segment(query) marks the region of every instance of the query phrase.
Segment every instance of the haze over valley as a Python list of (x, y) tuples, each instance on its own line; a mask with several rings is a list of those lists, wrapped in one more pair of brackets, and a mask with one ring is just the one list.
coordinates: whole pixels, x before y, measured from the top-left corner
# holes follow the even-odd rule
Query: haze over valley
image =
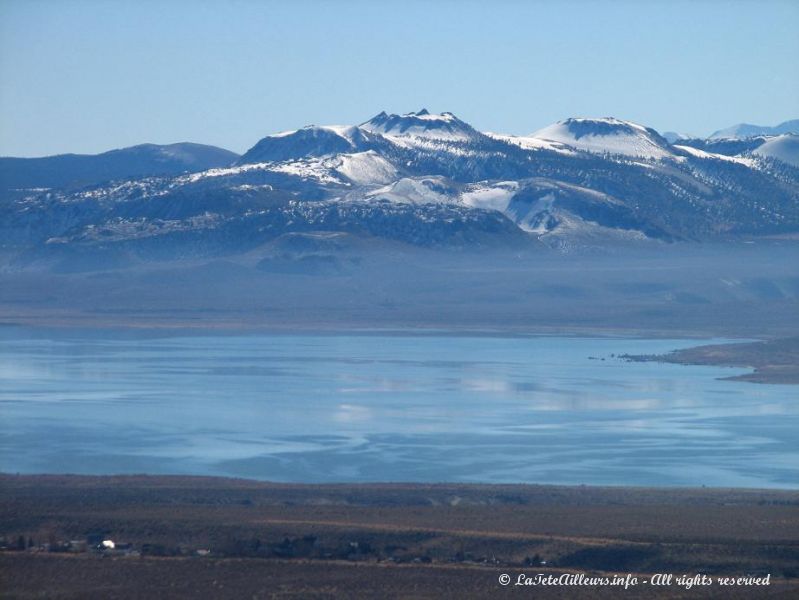
[(423, 110), (402, 115), (381, 113), (357, 126), (312, 126), (265, 136), (242, 156), (198, 144), (145, 145), (98, 155), (0, 160), (2, 255), (0, 317), (11, 323), (134, 325), (293, 326), (350, 327), (449, 327), (527, 331), (673, 331), (681, 334), (774, 335), (797, 324), (799, 193), (795, 120), (768, 130), (739, 126), (704, 139), (667, 139), (651, 128), (614, 118), (569, 118), (525, 137), (480, 132), (450, 113), (433, 114)]

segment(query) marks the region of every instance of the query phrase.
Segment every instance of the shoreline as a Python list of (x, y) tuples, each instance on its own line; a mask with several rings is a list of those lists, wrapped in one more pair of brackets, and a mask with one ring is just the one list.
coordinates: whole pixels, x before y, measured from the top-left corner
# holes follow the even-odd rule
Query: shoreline
[(619, 484), (577, 484), (458, 482), (447, 481), (427, 482), (399, 481), (331, 482), (289, 482), (217, 475), (164, 474), (132, 473), (128, 474), (30, 473), (16, 473), (0, 471), (0, 491), (4, 483), (14, 481), (27, 484), (68, 485), (92, 487), (100, 483), (116, 485), (133, 485), (170, 488), (177, 487), (200, 487), (205, 486), (216, 489), (243, 489), (309, 492), (366, 491), (384, 490), (394, 492), (427, 490), (431, 492), (444, 493), (460, 491), (522, 491), (530, 494), (541, 493), (585, 494), (592, 493), (611, 496), (619, 492), (630, 495), (671, 494), (687, 498), (721, 496), (727, 497), (731, 494), (752, 495), (794, 496), (799, 507), (799, 488), (720, 486), (650, 486)]
[(738, 335), (731, 331), (726, 333), (715, 330), (706, 331), (637, 327), (621, 328), (613, 326), (607, 327), (564, 326), (558, 325), (547, 326), (535, 325), (528, 327), (514, 325), (510, 326), (442, 324), (396, 323), (381, 325), (365, 325), (360, 323), (330, 322), (251, 323), (242, 321), (235, 322), (204, 320), (200, 322), (174, 320), (133, 322), (129, 321), (103, 321), (93, 318), (82, 320), (23, 320), (13, 321), (0, 316), (0, 332), (14, 328), (44, 332), (48, 331), (69, 332), (111, 332), (169, 334), (177, 336), (207, 336), (304, 335), (350, 335), (357, 336), (384, 335), (408, 337), (436, 336), (506, 338), (571, 337), (621, 339), (640, 339), (729, 340), (731, 344), (739, 341), (776, 339), (776, 335)]
[(705, 345), (677, 350), (661, 355), (621, 355), (620, 358), (633, 362), (656, 362), (700, 366), (712, 366), (753, 369), (749, 373), (720, 378), (724, 380), (771, 384), (794, 385), (799, 384), (799, 337), (785, 337), (776, 339), (747, 342), (736, 342)]
[(791, 385), (799, 384), (799, 337), (772, 336), (742, 337), (731, 334), (729, 338), (720, 333), (608, 328), (554, 327), (550, 330), (541, 327), (523, 328), (462, 327), (437, 325), (385, 326), (350, 326), (332, 323), (320, 324), (252, 326), (241, 322), (238, 326), (188, 323), (178, 324), (172, 322), (160, 324), (151, 322), (139, 324), (100, 323), (93, 321), (87, 325), (72, 323), (36, 323), (0, 321), (0, 336), (15, 329), (30, 332), (37, 336), (79, 334), (104, 337), (112, 332), (135, 338), (186, 337), (252, 337), (268, 335), (278, 336), (427, 337), (476, 338), (499, 339), (572, 338), (619, 340), (641, 340), (685, 342), (711, 342), (685, 348), (677, 348), (664, 354), (619, 354), (614, 357), (629, 362), (655, 362), (693, 366), (709, 366), (752, 369), (751, 373), (717, 378), (722, 380)]

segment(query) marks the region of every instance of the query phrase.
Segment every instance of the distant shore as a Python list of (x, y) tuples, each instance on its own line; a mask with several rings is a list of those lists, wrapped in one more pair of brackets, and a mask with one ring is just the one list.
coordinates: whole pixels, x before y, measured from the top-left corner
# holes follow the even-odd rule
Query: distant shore
[(67, 332), (75, 331), (100, 332), (116, 331), (132, 334), (142, 334), (191, 336), (214, 335), (263, 335), (267, 334), (288, 335), (367, 335), (430, 336), (442, 335), (455, 336), (508, 338), (531, 337), (575, 337), (707, 340), (712, 338), (749, 339), (772, 339), (778, 336), (773, 332), (765, 332), (758, 336), (734, 330), (664, 328), (641, 326), (594, 326), (538, 323), (528, 326), (517, 324), (504, 325), (489, 323), (466, 324), (441, 322), (395, 321), (372, 323), (356, 321), (314, 321), (310, 319), (286, 322), (229, 318), (204, 313), (192, 319), (172, 316), (160, 318), (156, 316), (134, 315), (122, 317), (102, 317), (70, 313), (49, 315), (30, 313), (3, 313), (0, 307), (0, 331), (16, 328), (42, 332), (52, 331)]
[[(676, 330), (569, 327), (558, 326), (533, 328), (476, 326), (472, 327), (429, 324), (390, 324), (371, 326), (360, 324), (324, 323), (234, 323), (209, 320), (186, 322), (178, 320), (117, 322), (92, 319), (86, 320), (59, 317), (52, 319), (26, 319), (0, 321), (0, 334), (16, 328), (42, 334), (49, 332), (107, 333), (113, 331), (129, 336), (275, 335), (383, 335), (409, 337), (444, 336), (459, 337), (516, 338), (557, 337), (672, 339), (701, 342), (719, 333)], [(748, 368), (754, 372), (723, 378), (728, 380), (776, 384), (799, 384), (799, 336), (785, 337), (761, 336), (757, 341), (713, 344), (675, 350), (666, 354), (650, 354), (642, 355), (622, 354), (614, 357), (633, 362), (659, 362), (677, 364)]]
[(755, 342), (706, 345), (679, 350), (663, 355), (622, 355), (621, 358), (633, 361), (649, 361), (664, 362), (687, 365), (705, 365), (752, 368), (754, 372), (741, 375), (732, 376), (726, 379), (759, 383), (784, 384), (799, 384), (799, 336)]

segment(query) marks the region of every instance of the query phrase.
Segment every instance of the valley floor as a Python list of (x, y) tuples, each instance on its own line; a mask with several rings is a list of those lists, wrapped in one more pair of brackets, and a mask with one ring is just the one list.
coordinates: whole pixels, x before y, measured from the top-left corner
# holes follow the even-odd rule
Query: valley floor
[[(799, 492), (728, 489), (668, 489), (436, 484), (297, 485), (196, 477), (4, 476), (0, 476), (0, 534), (5, 548), (0, 554), (0, 578), (5, 598), (488, 598), (510, 594), (552, 598), (792, 598), (799, 594)], [(640, 583), (627, 589), (593, 585), (530, 587), (513, 585), (520, 575), (584, 574), (591, 577), (636, 576)], [(714, 584), (687, 590), (677, 584), (657, 587), (647, 583), (657, 573), (712, 576)], [(718, 577), (763, 577), (770, 574), (769, 585), (720, 586)], [(114, 540), (116, 548), (94, 549), (103, 540)], [(503, 573), (513, 580), (507, 587), (498, 583)]]
[[(225, 331), (442, 331), (510, 335), (523, 334), (623, 335), (641, 337), (771, 339), (799, 333), (799, 278), (797, 272), (799, 245), (775, 244), (684, 245), (618, 248), (570, 254), (548, 251), (517, 253), (506, 250), (453, 251), (377, 246), (325, 254), (331, 265), (312, 271), (303, 266), (311, 254), (263, 249), (250, 255), (191, 261), (154, 262), (125, 269), (106, 268), (21, 270), (0, 260), (0, 324), (44, 327), (162, 329)], [(280, 260), (281, 268), (264, 268), (264, 262)]]

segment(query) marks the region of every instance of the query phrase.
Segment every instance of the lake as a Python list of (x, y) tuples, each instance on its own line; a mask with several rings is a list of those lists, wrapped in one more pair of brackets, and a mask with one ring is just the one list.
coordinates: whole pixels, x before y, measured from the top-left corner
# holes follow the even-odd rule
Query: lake
[(720, 340), (698, 340), (555, 337), (496, 337), (453, 335), (331, 334), (185, 335), (151, 332), (48, 332), (7, 327), (0, 330), (0, 470), (5, 472), (107, 474), (135, 473), (220, 475), (295, 482), (503, 482), (664, 486), (669, 485), (799, 488), (799, 395), (796, 387), (717, 380), (746, 370), (622, 361), (610, 355), (658, 353)]

